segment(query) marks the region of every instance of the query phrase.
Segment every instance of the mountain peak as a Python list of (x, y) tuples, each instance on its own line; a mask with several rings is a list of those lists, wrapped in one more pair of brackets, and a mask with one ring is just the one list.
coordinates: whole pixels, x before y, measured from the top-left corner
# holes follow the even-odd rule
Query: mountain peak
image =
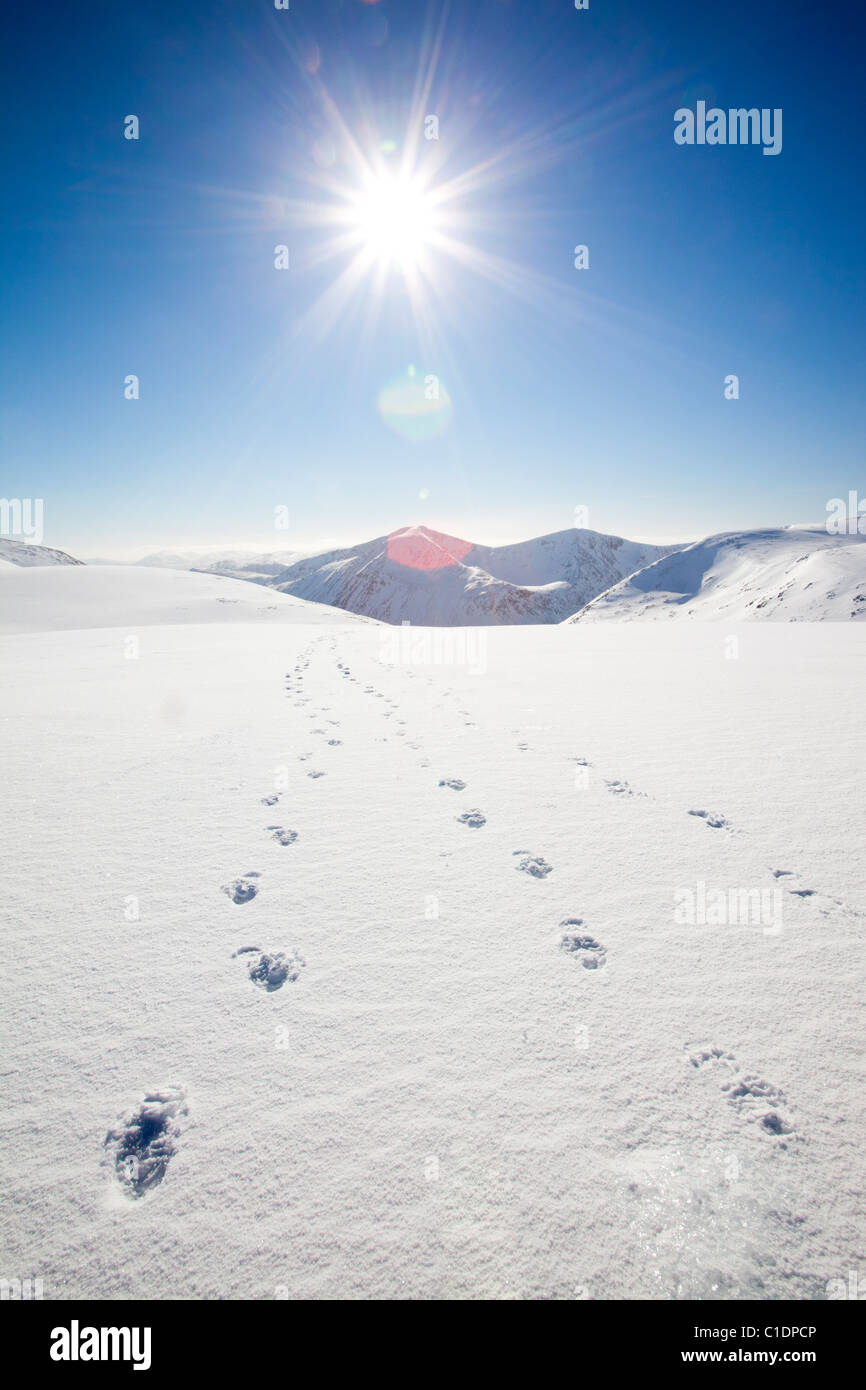
[(387, 553), (389, 559), (410, 569), (428, 571), (458, 565), (474, 547), (470, 542), (443, 534), (421, 525), (414, 525), (392, 532), (387, 539)]

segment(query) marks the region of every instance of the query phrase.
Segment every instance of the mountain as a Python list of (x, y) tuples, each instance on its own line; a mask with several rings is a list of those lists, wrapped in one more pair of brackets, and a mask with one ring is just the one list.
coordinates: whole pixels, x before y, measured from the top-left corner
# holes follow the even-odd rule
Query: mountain
[(57, 549), (6, 538), (0, 538), (0, 561), (12, 566), (27, 567), (65, 565), (80, 566), (83, 562)]
[(266, 584), (289, 566), (304, 557), (308, 552), (289, 551), (259, 554), (242, 551), (215, 551), (205, 553), (193, 550), (174, 552), (161, 551), (148, 555), (136, 562), (137, 566), (152, 568), (164, 568), (216, 574)]
[(280, 591), (393, 623), (439, 626), (559, 623), (623, 577), (670, 553), (671, 547), (641, 544), (583, 529), (571, 529), (499, 548), (484, 546), (413, 525), (354, 547), (308, 557), (289, 565), (270, 582)]
[(692, 617), (707, 620), (821, 621), (866, 618), (866, 535), (830, 535), (824, 526), (803, 527), (735, 532), (712, 536), (660, 559), (608, 589), (567, 621), (572, 622)]

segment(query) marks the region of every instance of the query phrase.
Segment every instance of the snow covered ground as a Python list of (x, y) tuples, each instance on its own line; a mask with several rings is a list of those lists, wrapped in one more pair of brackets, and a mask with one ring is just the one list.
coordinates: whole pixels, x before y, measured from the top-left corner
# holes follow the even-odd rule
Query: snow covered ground
[[(864, 1107), (861, 1010), (866, 902), (862, 879), (864, 630), (857, 625), (580, 624), (449, 632), (390, 629), (227, 580), (174, 574), (174, 598), (151, 587), (166, 576), (140, 568), (123, 595), (117, 575), (74, 568), (26, 572), (30, 582), (55, 581), (22, 624), (17, 575), (0, 575), (1, 649), (4, 764), (3, 1051), (5, 1181), (0, 1228), (3, 1271), (43, 1277), (46, 1298), (825, 1298), (828, 1281), (862, 1267)], [(730, 889), (761, 904), (757, 921), (731, 909)], [(113, 626), (96, 619), (95, 573)]]
[(337, 621), (343, 625), (370, 621), (321, 605), (311, 605), (298, 599), (239, 580), (184, 571), (126, 566), (49, 565), (39, 561), (26, 568), (7, 565), (0, 574), (0, 633), (99, 628), (124, 625), (132, 636), (138, 627), (172, 623), (223, 623), (228, 619), (322, 624)]

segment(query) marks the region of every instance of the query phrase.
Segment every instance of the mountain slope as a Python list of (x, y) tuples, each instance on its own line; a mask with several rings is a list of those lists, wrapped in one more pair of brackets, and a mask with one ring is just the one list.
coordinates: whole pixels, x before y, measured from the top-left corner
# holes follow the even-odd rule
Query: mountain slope
[(324, 605), (306, 603), (301, 600), (229, 578), (194, 572), (132, 566), (76, 565), (73, 569), (61, 563), (23, 568), (9, 564), (0, 566), (0, 634), (123, 627), (130, 636), (140, 628), (160, 625), (263, 622), (276, 623), (376, 626), (367, 620)]
[(607, 590), (567, 621), (572, 622), (692, 617), (707, 620), (821, 621), (866, 618), (866, 535), (830, 535), (823, 526), (717, 534), (658, 560)]
[(303, 559), (289, 566), (271, 582), (281, 591), (392, 623), (453, 626), (560, 622), (618, 580), (670, 552), (670, 547), (640, 544), (586, 530), (571, 529), (508, 546), (484, 547), (419, 526), (404, 528), (361, 545)]
[(34, 567), (62, 565), (81, 566), (83, 562), (74, 558), (61, 550), (7, 538), (0, 538), (0, 562), (19, 567)]

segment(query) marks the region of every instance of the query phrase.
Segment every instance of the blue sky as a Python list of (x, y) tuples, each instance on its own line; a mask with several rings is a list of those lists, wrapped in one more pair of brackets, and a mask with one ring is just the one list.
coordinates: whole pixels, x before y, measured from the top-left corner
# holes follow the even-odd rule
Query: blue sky
[[(5, 192), (2, 496), (44, 498), (47, 542), (86, 555), (127, 556), (182, 546), (302, 549), (360, 540), (415, 522), (491, 544), (569, 527), (582, 506), (591, 528), (652, 540), (681, 540), (716, 530), (823, 519), (827, 499), (865, 488), (863, 389), (864, 196), (860, 64), (864, 22), (846, 7), (772, 3), (592, 0), (586, 12), (563, 0), (493, 0), (425, 6), (422, 0), (296, 0), (282, 13), (266, 0), (84, 5), (16, 15), (4, 101)], [(309, 212), (358, 185), (358, 154), (396, 170), (419, 119), (438, 115), (439, 141), (419, 140), (413, 171), (434, 190), (459, 180), (467, 187), (447, 205), (470, 264), (430, 244), (423, 279), (411, 286), (396, 265), (359, 280), (329, 327), (320, 307), (354, 253), (316, 260), (334, 231)], [(675, 109), (707, 105), (783, 108), (783, 151), (775, 158), (752, 146), (680, 147), (673, 140)], [(452, 407), (438, 434), (417, 440), (394, 430), (377, 407), (381, 390), (414, 366), (418, 381), (435, 374)], [(425, 62), (434, 68), (422, 103), (412, 96)], [(124, 116), (139, 116), (140, 140), (123, 139)], [(589, 246), (590, 268), (574, 270), (574, 245)], [(740, 399), (724, 399), (727, 374), (739, 375)], [(124, 399), (127, 374), (139, 376), (140, 399)], [(289, 246), (290, 269), (274, 268), (277, 244)]]

